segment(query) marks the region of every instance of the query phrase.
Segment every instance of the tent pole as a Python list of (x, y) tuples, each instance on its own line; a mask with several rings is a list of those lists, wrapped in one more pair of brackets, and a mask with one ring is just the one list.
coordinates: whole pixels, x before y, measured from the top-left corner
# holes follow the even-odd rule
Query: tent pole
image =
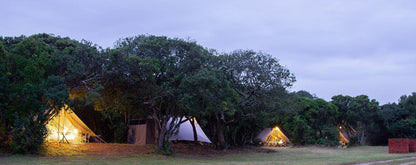
[[(62, 141), (63, 140), (65, 139), (66, 141), (65, 132), (64, 134), (65, 126), (64, 124), (66, 123), (63, 121), (63, 128), (62, 133), (63, 137)], [(65, 113), (66, 115), (65, 110), (64, 108), (63, 111), (64, 109), (63, 113), (63, 117), (64, 121), (66, 118)]]
[(57, 131), (58, 137), (58, 145), (60, 143), (60, 139), (59, 135), (60, 129), (60, 120), (61, 116), (59, 115), (60, 111), (58, 113), (59, 116), (58, 121), (58, 127)]

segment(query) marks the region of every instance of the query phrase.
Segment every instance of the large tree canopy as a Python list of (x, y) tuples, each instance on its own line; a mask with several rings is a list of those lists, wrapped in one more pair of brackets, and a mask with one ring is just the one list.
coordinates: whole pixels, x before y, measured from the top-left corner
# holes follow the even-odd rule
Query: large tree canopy
[(412, 138), (416, 137), (414, 128), (416, 124), (416, 94), (401, 97), (400, 102), (379, 106), (377, 101), (369, 99), (366, 95), (353, 96), (336, 95), (329, 103), (304, 90), (290, 93), (286, 90), (296, 81), (295, 76), (274, 57), (266, 53), (249, 50), (237, 50), (230, 53), (220, 53), (203, 47), (195, 42), (161, 36), (145, 35), (120, 39), (113, 48), (103, 49), (87, 41), (79, 41), (46, 34), (38, 34), (27, 37), (0, 37), (0, 147), (10, 147), (14, 152), (35, 152), (43, 142), (46, 133), (45, 124), (51, 116), (65, 104), (69, 105), (83, 118), (95, 126), (107, 141), (123, 143), (127, 138), (128, 122), (133, 119), (145, 118), (150, 116), (157, 121), (158, 136), (157, 141), (157, 150), (168, 155), (172, 151), (169, 140), (176, 132), (180, 123), (198, 118), (201, 126), (219, 150), (230, 146), (252, 144), (258, 132), (264, 128), (279, 125), (295, 145), (302, 144), (336, 145), (339, 139), (338, 130), (350, 134), (352, 144), (385, 144), (388, 137), (401, 137)]
[(0, 120), (3, 128), (13, 140), (10, 144), (15, 152), (36, 152), (39, 145), (43, 143), (43, 139), (46, 133), (45, 124), (51, 115), (57, 112), (53, 111), (59, 108), (68, 100), (68, 88), (77, 86), (87, 78), (84, 74), (90, 73), (85, 70), (87, 62), (78, 61), (87, 56), (96, 55), (97, 49), (89, 44), (83, 43), (66, 38), (56, 37), (45, 34), (40, 34), (27, 37), (10, 37), (0, 38), (1, 69), (0, 82), (0, 96), (2, 101), (1, 105)]

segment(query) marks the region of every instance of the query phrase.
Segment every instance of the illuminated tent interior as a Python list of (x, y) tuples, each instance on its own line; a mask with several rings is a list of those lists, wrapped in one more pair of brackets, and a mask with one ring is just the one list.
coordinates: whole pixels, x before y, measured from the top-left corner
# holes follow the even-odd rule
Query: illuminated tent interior
[(342, 131), (339, 131), (339, 136), (340, 140), (339, 138), (340, 141), (339, 141), (341, 145), (348, 145), (349, 141), (347, 138), (346, 134)]
[(338, 128), (339, 134), (339, 141), (340, 145), (348, 145), (350, 137), (353, 136), (357, 135), (357, 133), (354, 128), (347, 129), (343, 126), (339, 126)]
[(277, 125), (273, 128), (266, 128), (256, 137), (261, 140), (262, 144), (266, 146), (286, 146), (290, 141), (284, 134)]
[(51, 142), (55, 142), (76, 143), (80, 143), (89, 142), (90, 137), (94, 137), (99, 139), (95, 133), (70, 109), (66, 104), (60, 111), (49, 120), (46, 126), (48, 132), (47, 136), (46, 141)]

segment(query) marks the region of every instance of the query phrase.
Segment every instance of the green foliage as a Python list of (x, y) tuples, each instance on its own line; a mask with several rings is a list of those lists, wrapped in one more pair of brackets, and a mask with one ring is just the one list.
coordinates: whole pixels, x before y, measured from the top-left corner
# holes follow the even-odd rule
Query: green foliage
[(305, 91), (299, 91), (295, 93), (288, 93), (286, 89), (292, 86), (296, 80), (294, 75), (269, 54), (247, 50), (237, 50), (228, 54), (217, 55), (214, 50), (208, 50), (194, 42), (161, 36), (141, 35), (119, 40), (113, 49), (102, 50), (88, 41), (78, 41), (46, 34), (39, 34), (28, 37), (0, 37), (0, 143), (9, 145), (16, 152), (36, 152), (42, 142), (45, 134), (44, 125), (52, 112), (45, 112), (66, 103), (81, 108), (90, 107), (99, 112), (109, 131), (102, 133), (109, 134), (110, 142), (126, 142), (127, 124), (130, 119), (144, 118), (150, 115), (157, 120), (157, 126), (160, 133), (158, 139), (158, 151), (165, 154), (172, 154), (169, 138), (177, 131), (178, 124), (167, 124), (168, 119), (182, 117), (189, 119), (196, 117), (203, 129), (219, 149), (252, 143), (258, 132), (266, 127), (280, 126), (294, 144), (314, 144), (332, 146), (338, 143), (338, 129), (341, 125), (351, 137), (350, 142), (374, 144), (383, 144), (388, 137), (415, 137), (416, 115), (416, 92), (409, 96), (403, 96), (398, 104), (389, 104), (379, 107), (378, 103), (364, 95), (354, 97), (340, 95), (332, 97), (331, 103), (320, 99)]
[(108, 125), (113, 134), (112, 142), (121, 143), (125, 143), (127, 139), (127, 132), (128, 128), (126, 123), (124, 121), (124, 116), (120, 110), (122, 110), (118, 107), (117, 106), (113, 107), (112, 106), (110, 107), (106, 107), (109, 108), (101, 112), (102, 116), (103, 114), (103, 119), (109, 121)]
[(189, 115), (196, 116), (202, 115), (215, 116), (216, 113), (217, 115), (217, 111), (224, 111), (228, 115), (232, 115), (235, 113), (236, 109), (235, 105), (238, 100), (238, 96), (236, 92), (230, 87), (229, 83), (222, 72), (217, 70), (201, 69), (193, 75), (185, 77), (179, 87), (183, 92), (183, 94), (179, 96), (179, 100), (182, 106), (187, 110)]
[(315, 143), (319, 145), (328, 146), (335, 146), (339, 145), (338, 134), (339, 136), (338, 130), (333, 127), (328, 128), (324, 129), (323, 133), (321, 137), (322, 138), (318, 138)]
[(384, 122), (385, 123), (389, 138), (416, 138), (415, 126), (416, 122), (416, 93), (412, 93), (412, 95), (407, 96), (405, 95), (400, 98), (399, 104), (387, 104), (382, 106), (380, 115)]
[[(11, 141), (7, 140), (10, 151), (20, 153), (34, 153), (38, 151), (41, 144), (43, 143), (46, 132), (45, 125), (50, 115), (54, 114), (53, 108), (59, 109), (66, 101), (68, 97), (67, 85), (68, 81), (64, 78), (74, 74), (74, 73), (64, 67), (59, 59), (65, 59), (72, 56), (67, 49), (68, 45), (81, 45), (77, 42), (66, 38), (55, 37), (44, 33), (27, 37), (22, 36), (13, 38), (9, 37), (4, 38), (0, 38), (0, 67), (1, 71), (0, 80), (0, 95), (1, 103), (0, 120), (6, 138), (10, 137)], [(69, 66), (73, 64), (65, 64)]]
[(286, 110), (279, 113), (280, 118), (282, 118), (279, 123), (282, 123), (283, 128), (286, 130), (286, 134), (294, 145), (315, 144), (329, 146), (333, 146), (338, 144), (338, 132), (336, 124), (336, 120), (339, 113), (338, 108), (333, 104), (322, 99), (313, 99), (306, 97), (300, 97), (296, 94), (294, 94), (288, 98), (287, 106), (285, 108)]
[(21, 153), (36, 153), (43, 142), (46, 131), (45, 124), (50, 111), (44, 111), (48, 108), (48, 104), (53, 106), (62, 104), (63, 100), (67, 97), (66, 87), (63, 78), (50, 74), (49, 66), (54, 65), (50, 60), (50, 56), (54, 49), (50, 47), (38, 36), (32, 36), (8, 46), (9, 51), (5, 57), (5, 62), (3, 66), (7, 74), (3, 77), (3, 81), (8, 85), (4, 91), (3, 99), (7, 100), (7, 103), (2, 110), (2, 120), (6, 130), (10, 135), (12, 140), (9, 144), (12, 152)]
[[(13, 127), (11, 130), (11, 136), (12, 140), (10, 143), (10, 148), (13, 153), (37, 153), (40, 149), (44, 141), (44, 137), (46, 136), (47, 132), (46, 128), (44, 124), (37, 122), (40, 121), (36, 119), (35, 120), (33, 116), (26, 116), (18, 117), (18, 115), (14, 121)], [(38, 117), (40, 116), (35, 116)]]
[[(180, 105), (186, 110), (187, 115), (192, 116), (208, 118), (214, 118), (215, 124), (225, 124), (227, 119), (231, 116), (234, 116), (237, 112), (237, 104), (239, 100), (239, 97), (236, 91), (230, 87), (230, 83), (227, 79), (225, 73), (221, 71), (212, 69), (206, 69), (204, 68), (190, 76), (185, 77), (181, 84), (180, 83), (179, 89), (184, 92), (179, 96)], [(216, 144), (221, 146), (222, 144)]]
[(171, 155), (173, 153), (173, 149), (172, 148), (166, 139), (165, 143), (162, 144), (162, 146), (157, 148), (157, 152), (160, 154), (165, 155)]
[(10, 140), (11, 140), (9, 135), (7, 131), (6, 133), (5, 127), (1, 125), (0, 126), (0, 149), (4, 149), (7, 148), (10, 142)]
[[(255, 52), (251, 50), (238, 50), (231, 53), (219, 56), (219, 62), (214, 62), (214, 66), (221, 70), (225, 71), (226, 77), (230, 83), (230, 88), (234, 90), (238, 96), (238, 101), (235, 105), (237, 109), (233, 116), (221, 116), (221, 120), (217, 120), (215, 125), (226, 128), (225, 135), (227, 143), (234, 145), (241, 145), (252, 142), (257, 133), (265, 126), (262, 121), (263, 112), (277, 111), (280, 107), (278, 103), (273, 103), (283, 97), (287, 91), (285, 89), (291, 86), (295, 79), (294, 75), (287, 69), (279, 64), (277, 60), (269, 55), (261, 52)], [(251, 125), (242, 124), (245, 122), (250, 122), (253, 124)], [(221, 136), (219, 133), (217, 136)], [(225, 146), (219, 147), (224, 148)]]
[(303, 145), (308, 144), (313, 144), (313, 138), (314, 137), (308, 136), (313, 134), (313, 132), (310, 126), (308, 125), (306, 120), (300, 115), (295, 115), (292, 121), (287, 121), (283, 126), (285, 129), (290, 130), (287, 134), (291, 140), (292, 143), (295, 144), (299, 144)]
[[(107, 58), (110, 59), (106, 65), (102, 82), (105, 89), (101, 92), (103, 97), (102, 104), (106, 110), (112, 107), (117, 111), (128, 117), (124, 118), (144, 118), (150, 115), (158, 122), (159, 135), (158, 150), (164, 150), (169, 147), (169, 138), (175, 131), (178, 125), (176, 124), (169, 126), (165, 125), (170, 118), (177, 118), (186, 115), (185, 107), (181, 105), (178, 97), (182, 92), (179, 86), (186, 77), (191, 76), (202, 67), (207, 64), (205, 60), (211, 55), (208, 51), (195, 43), (177, 39), (173, 39), (165, 37), (140, 35), (136, 37), (126, 38), (118, 41), (115, 49), (107, 52)], [(166, 129), (168, 127), (173, 129)]]
[[(370, 100), (367, 95), (362, 95), (354, 97), (348, 96), (337, 95), (337, 96), (332, 97), (332, 103), (336, 105), (339, 109), (340, 114), (337, 119), (338, 125), (344, 127), (347, 134), (351, 137), (356, 137), (359, 144), (362, 145), (366, 142), (365, 136), (372, 136), (378, 133), (373, 130), (378, 130), (382, 131), (382, 124), (374, 124), (379, 114), (378, 102), (374, 100)], [(373, 133), (373, 135), (370, 134), (368, 135), (369, 132)]]
[(296, 96), (300, 97), (304, 97), (312, 99), (314, 98), (314, 96), (308, 92), (304, 90), (301, 90), (296, 92)]
[(413, 118), (408, 118), (410, 119), (405, 119), (399, 120), (391, 124), (389, 128), (389, 132), (391, 135), (392, 136), (396, 138), (415, 138), (416, 124), (416, 120)]

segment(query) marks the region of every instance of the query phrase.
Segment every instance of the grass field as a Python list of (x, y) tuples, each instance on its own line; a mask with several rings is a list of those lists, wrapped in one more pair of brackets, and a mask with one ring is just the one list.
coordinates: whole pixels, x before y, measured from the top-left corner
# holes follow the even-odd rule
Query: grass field
[[(375, 147), (371, 146), (353, 147), (344, 149), (334, 148), (327, 148), (311, 146), (307, 147), (281, 148), (266, 148), (277, 152), (263, 152), (268, 150), (261, 149), (261, 153), (258, 149), (240, 150), (238, 149), (223, 151), (215, 151), (215, 153), (205, 154), (194, 154), (180, 153), (169, 156), (163, 156), (144, 151), (150, 151), (151, 147), (146, 146), (112, 145), (107, 145), (102, 153), (93, 154), (97, 152), (81, 152), (82, 148), (77, 151), (70, 151), (62, 147), (48, 150), (44, 152), (52, 152), (43, 156), (35, 155), (20, 155), (4, 156), (0, 157), (0, 164), (349, 164), (363, 162), (371, 162), (383, 160), (397, 159), (409, 157), (415, 157), (416, 153), (408, 154), (388, 154), (388, 148), (379, 146)], [(130, 155), (115, 149), (118, 147), (145, 147), (145, 149), (133, 150), (129, 151)], [(391, 162), (387, 162), (382, 164), (395, 164), (416, 161), (416, 157), (411, 159), (399, 160)]]

